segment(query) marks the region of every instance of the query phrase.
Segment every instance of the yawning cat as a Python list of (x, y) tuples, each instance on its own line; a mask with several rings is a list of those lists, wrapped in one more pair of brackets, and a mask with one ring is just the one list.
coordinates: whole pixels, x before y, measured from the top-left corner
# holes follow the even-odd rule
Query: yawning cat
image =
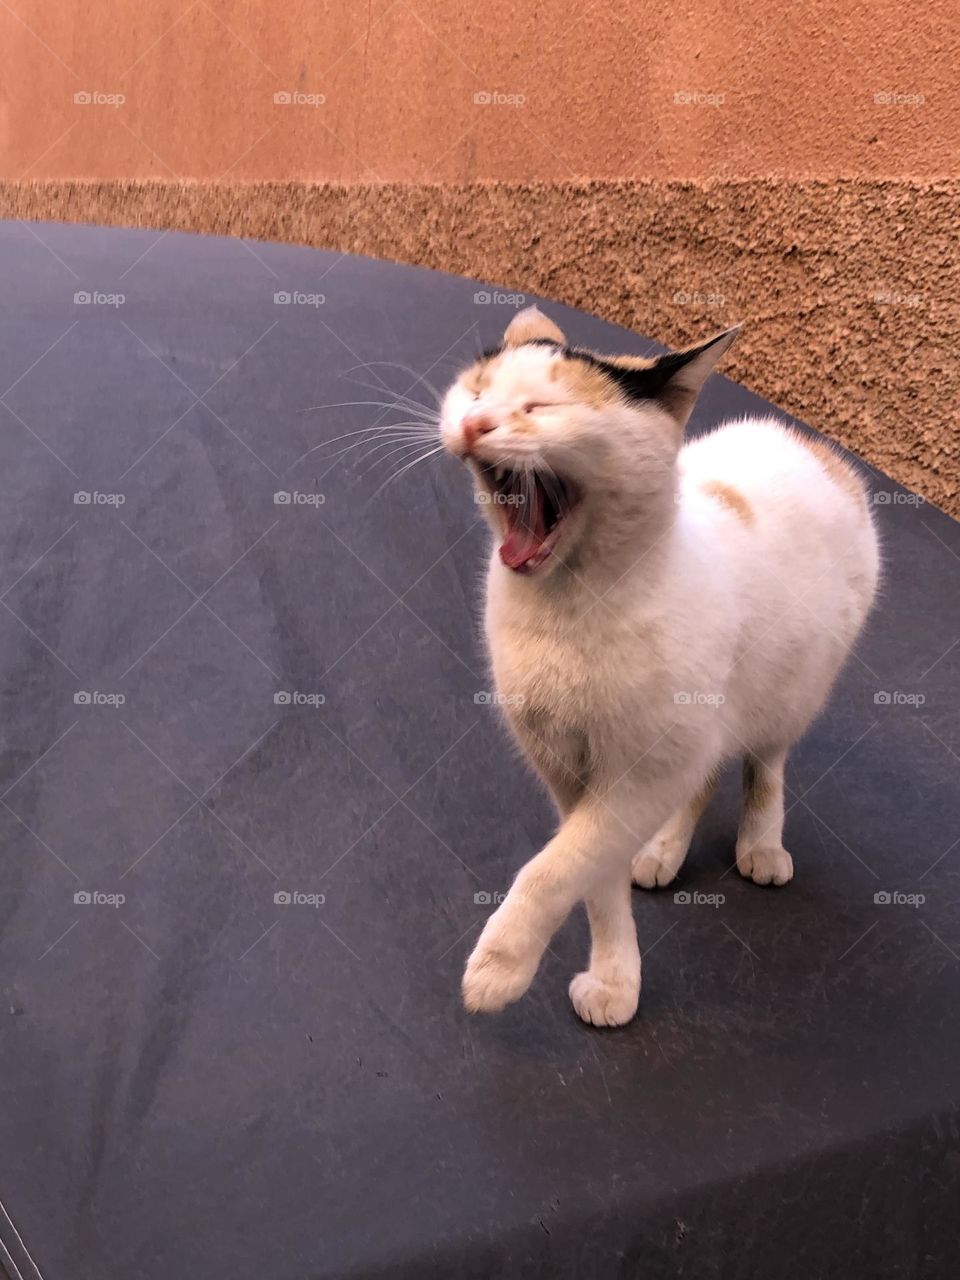
[(794, 870), (782, 843), (784, 766), (788, 751), (819, 711), (870, 608), (879, 574), (878, 542), (859, 475), (837, 451), (772, 419), (735, 421), (685, 445), (682, 432), (701, 386), (739, 332), (734, 328), (695, 348), (653, 359), (602, 356), (567, 345), (561, 330), (534, 307), (513, 319), (499, 348), (480, 357), (448, 390), (441, 411), (441, 441), (472, 470), (477, 493), (497, 539), (487, 578), (486, 630), (496, 688), (521, 745), (551, 790), (562, 818), (557, 833), (520, 871), (503, 903), (491, 916), (466, 966), (462, 991), (469, 1011), (497, 1011), (526, 992), (551, 936), (579, 900), (586, 901), (591, 933), (590, 966), (569, 984), (574, 1009), (587, 1023), (618, 1026), (634, 1016), (640, 991), (640, 957), (631, 906), (630, 879), (650, 889), (674, 879), (722, 766), (734, 756), (744, 759), (744, 809), (736, 846), (737, 868), (758, 884), (786, 884)]

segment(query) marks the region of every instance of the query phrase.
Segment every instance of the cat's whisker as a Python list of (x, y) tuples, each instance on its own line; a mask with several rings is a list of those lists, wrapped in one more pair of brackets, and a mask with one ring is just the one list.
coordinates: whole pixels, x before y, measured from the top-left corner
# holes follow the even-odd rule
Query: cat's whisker
[(418, 430), (426, 428), (426, 424), (411, 422), (401, 422), (397, 423), (387, 423), (361, 428), (321, 442), (312, 448), (318, 449), (341, 440), (362, 435), (378, 435), (388, 430), (399, 429), (413, 429)]
[[(390, 409), (408, 413), (410, 416), (437, 426), (439, 425), (439, 411), (419, 404), (413, 401), (406, 400), (401, 396), (389, 407)], [(387, 410), (387, 406), (384, 406), (384, 414)]]
[[(431, 406), (405, 393), (391, 391), (388, 393), (396, 396), (397, 402), (400, 406), (436, 419), (439, 415), (439, 406)], [(382, 389), (365, 381), (351, 378), (346, 380), (375, 393)]]
[[(374, 466), (383, 459), (404, 448), (421, 448), (428, 444), (433, 445), (436, 441), (435, 435), (425, 438), (409, 437), (405, 439), (397, 438), (385, 441), (373, 446), (355, 459), (359, 467), (374, 459)], [(375, 458), (376, 453), (380, 453), (380, 458)]]
[(383, 426), (366, 428), (324, 441), (312, 447), (304, 453), (298, 461), (302, 461), (309, 456), (343, 440), (359, 436), (362, 438), (338, 451), (338, 455), (344, 453), (355, 447), (371, 442), (374, 437), (383, 438), (387, 433), (396, 429), (400, 429), (413, 435), (423, 432), (422, 439), (436, 439), (436, 431), (424, 427), (420, 424), (383, 424)]
[(393, 458), (395, 463), (402, 461), (404, 457), (423, 448), (422, 442), (408, 443), (397, 446), (371, 461), (369, 453), (362, 459), (363, 464), (369, 461), (369, 465), (361, 474), (370, 474), (382, 464)]
[[(421, 448), (433, 441), (429, 439), (419, 438), (396, 437), (382, 442), (380, 445), (374, 446), (374, 450), (382, 445), (392, 445), (400, 443)], [(333, 461), (333, 465), (338, 465), (347, 461), (347, 455), (358, 446), (353, 445), (346, 448), (339, 453)], [(356, 454), (350, 462), (362, 465), (370, 453)], [(358, 442), (362, 444), (366, 442)]]
[(392, 480), (418, 464), (432, 457), (445, 452), (444, 446), (440, 445), (428, 450), (401, 467), (390, 479)]
[(354, 372), (359, 369), (367, 369), (373, 371), (375, 377), (380, 376), (375, 373), (375, 367), (392, 367), (407, 373), (415, 379), (414, 385), (423, 384), (431, 391), (438, 403), (442, 400), (441, 394), (427, 378), (425, 374), (420, 375), (409, 366), (399, 362), (391, 361), (371, 361), (356, 365), (346, 370), (345, 373)]
[[(392, 401), (378, 400), (359, 400), (343, 402), (335, 402), (305, 407), (296, 411), (302, 413), (342, 408), (361, 407), (374, 407), (384, 409), (404, 408), (399, 398)], [(425, 406), (417, 406), (421, 409), (425, 411)]]
[[(398, 437), (382, 443), (386, 445), (393, 445), (401, 443), (419, 447), (426, 445), (430, 441), (419, 439), (405, 439)], [(353, 445), (341, 451), (336, 455), (325, 460), (332, 465), (348, 462), (348, 455), (353, 451)], [(351, 464), (363, 464), (370, 454), (356, 454), (354, 458), (349, 460)]]
[(405, 464), (397, 471), (388, 477), (379, 487), (372, 496), (372, 499), (377, 497), (387, 486), (412, 468), (418, 465), (442, 452), (445, 452), (445, 446), (441, 444), (433, 449)]

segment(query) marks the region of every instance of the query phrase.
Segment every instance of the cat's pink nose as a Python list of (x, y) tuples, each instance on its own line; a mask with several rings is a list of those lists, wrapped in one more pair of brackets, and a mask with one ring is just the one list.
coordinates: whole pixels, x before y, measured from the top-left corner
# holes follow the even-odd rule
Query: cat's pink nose
[(488, 414), (481, 412), (475, 412), (465, 416), (461, 425), (464, 447), (466, 453), (472, 452), (478, 438), (493, 431), (497, 425)]

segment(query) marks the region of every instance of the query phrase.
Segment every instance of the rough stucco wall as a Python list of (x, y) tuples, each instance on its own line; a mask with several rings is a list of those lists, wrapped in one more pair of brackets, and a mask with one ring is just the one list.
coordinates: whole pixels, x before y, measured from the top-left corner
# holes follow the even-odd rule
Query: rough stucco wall
[(960, 180), (923, 184), (895, 180), (823, 182), (745, 181), (706, 184), (641, 182), (556, 184), (376, 185), (105, 183), (0, 186), (0, 215), (201, 231), (294, 242), (401, 260), (495, 281), (513, 290), (543, 293), (677, 345), (741, 319), (746, 329), (724, 369), (779, 405), (849, 446), (878, 467), (954, 513), (960, 514), (958, 436), (960, 303), (956, 291), (956, 247), (960, 233)]

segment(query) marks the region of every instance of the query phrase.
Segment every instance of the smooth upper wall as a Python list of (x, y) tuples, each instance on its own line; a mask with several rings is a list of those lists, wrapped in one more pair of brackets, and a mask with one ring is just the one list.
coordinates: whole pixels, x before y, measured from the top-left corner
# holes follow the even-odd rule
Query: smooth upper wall
[(960, 155), (960, 104), (956, 88), (960, 35), (956, 0), (932, 0), (906, 9), (900, 0), (781, 4), (763, 0), (708, 0), (620, 3), (610, 0), (490, 0), (479, 6), (459, 0), (289, 0), (76, 0), (5, 0), (0, 7), (0, 180), (93, 179), (301, 180), (442, 182), (763, 177), (938, 177), (956, 174)]

